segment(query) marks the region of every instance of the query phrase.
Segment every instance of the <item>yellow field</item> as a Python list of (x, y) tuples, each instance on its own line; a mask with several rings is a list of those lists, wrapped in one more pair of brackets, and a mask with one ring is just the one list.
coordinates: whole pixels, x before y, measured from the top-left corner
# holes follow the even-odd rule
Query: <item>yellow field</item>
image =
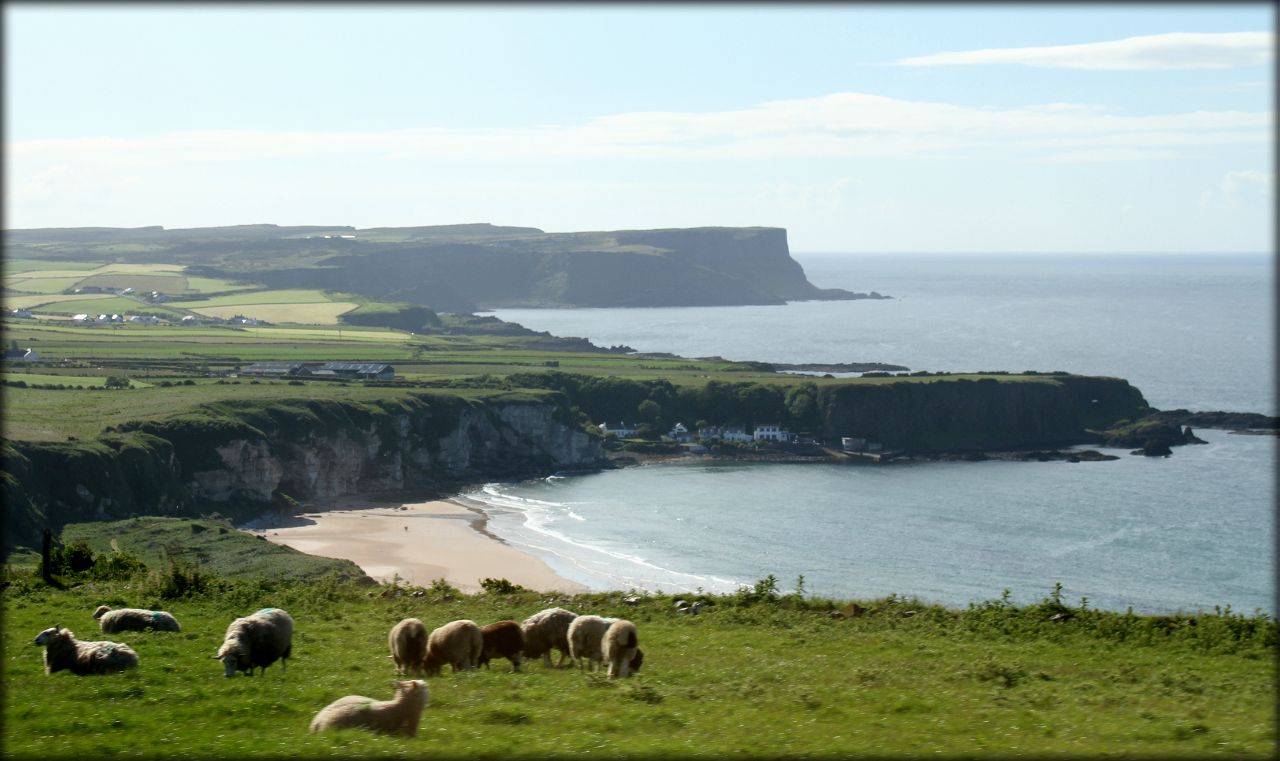
[(247, 304), (222, 306), (188, 307), (196, 313), (226, 319), (237, 315), (241, 315), (275, 323), (295, 323), (329, 325), (337, 324), (340, 315), (357, 308), (358, 304), (350, 302), (319, 302), (321, 303)]
[(350, 341), (355, 340), (364, 341), (402, 343), (410, 341), (412, 337), (408, 333), (383, 330), (354, 328), (328, 329), (286, 328), (278, 327), (257, 327), (248, 329), (255, 335), (274, 338), (293, 338), (316, 340), (339, 340)]

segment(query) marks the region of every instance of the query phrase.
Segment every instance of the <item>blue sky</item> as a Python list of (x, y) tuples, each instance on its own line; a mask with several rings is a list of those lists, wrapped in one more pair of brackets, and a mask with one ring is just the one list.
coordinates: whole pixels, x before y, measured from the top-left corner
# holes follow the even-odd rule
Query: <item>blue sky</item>
[(1270, 251), (1274, 244), (1274, 10), (1270, 4), (1007, 4), (411, 5), (88, 4), (6, 3), (5, 14), (5, 227), (159, 225), (178, 227), (255, 223), (399, 226), (485, 221), (557, 231), (721, 225), (786, 226), (793, 252)]

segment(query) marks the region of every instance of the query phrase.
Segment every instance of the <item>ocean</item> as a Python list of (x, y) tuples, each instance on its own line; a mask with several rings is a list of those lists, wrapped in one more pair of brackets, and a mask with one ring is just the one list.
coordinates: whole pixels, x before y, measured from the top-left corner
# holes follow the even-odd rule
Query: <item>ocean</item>
[[(461, 497), (486, 511), (491, 532), (544, 558), (558, 573), (596, 589), (728, 592), (773, 574), (783, 592), (802, 586), (808, 594), (845, 599), (897, 595), (957, 607), (1000, 597), (1006, 589), (1017, 603), (1035, 602), (1061, 582), (1065, 599), (1103, 609), (1149, 613), (1189, 612), (1230, 605), (1234, 610), (1275, 612), (1274, 517), (1276, 437), (1197, 431), (1209, 444), (1178, 447), (1169, 459), (1130, 456), (1107, 462), (918, 462), (873, 466), (685, 462), (518, 483), (492, 483)], [(893, 299), (794, 303), (777, 306), (634, 309), (498, 310), (496, 316), (535, 329), (648, 351), (780, 362), (887, 362), (919, 370), (1057, 370), (1126, 378), (1157, 408), (1274, 413), (1273, 262), (1263, 256), (923, 256), (795, 255), (815, 285), (879, 292)]]

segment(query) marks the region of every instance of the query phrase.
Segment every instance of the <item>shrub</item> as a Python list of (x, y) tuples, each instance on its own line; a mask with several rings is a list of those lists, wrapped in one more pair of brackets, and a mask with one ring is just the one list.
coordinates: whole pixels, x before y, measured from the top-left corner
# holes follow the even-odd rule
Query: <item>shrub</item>
[(499, 595), (512, 594), (520, 592), (528, 591), (525, 587), (514, 583), (504, 578), (497, 579), (486, 577), (479, 583), (483, 590), (491, 594)]

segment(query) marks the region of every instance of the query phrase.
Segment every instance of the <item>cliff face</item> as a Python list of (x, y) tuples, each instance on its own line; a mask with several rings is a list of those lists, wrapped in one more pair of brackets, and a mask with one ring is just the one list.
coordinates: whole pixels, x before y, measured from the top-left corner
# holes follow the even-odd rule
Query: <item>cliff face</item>
[(471, 479), (530, 477), (559, 469), (597, 465), (602, 456), (598, 440), (565, 421), (562, 400), (524, 401), (477, 401), (442, 397), (411, 399), (371, 409), (360, 405), (314, 402), (278, 403), (265, 407), (227, 405), (207, 419), (190, 418), (131, 426), (90, 444), (12, 444), (5, 457), (6, 546), (36, 542), (43, 527), (83, 521), (117, 519), (139, 514), (195, 516), (214, 511), (236, 518), (250, 517), (288, 498), (299, 501), (322, 500), (357, 493), (422, 488)]
[(880, 442), (887, 448), (920, 451), (953, 451), (1057, 446), (1087, 443), (1098, 438), (1088, 431), (1103, 429), (1122, 419), (1135, 419), (1151, 411), (1140, 392), (1122, 379), (1076, 376), (1056, 376), (1043, 382), (1007, 382), (988, 379), (974, 381), (959, 379), (922, 383), (853, 384), (827, 387), (821, 397), (824, 431), (828, 437), (853, 436)]
[[(785, 230), (778, 228), (694, 228), (688, 229), (551, 234), (489, 242), (421, 242), (379, 245), (325, 258), (320, 268), (257, 270), (245, 275), (274, 287), (313, 287), (351, 290), (377, 298), (423, 304), (444, 311), (472, 311), (476, 309), (525, 306), (635, 307), (711, 305), (779, 304), (791, 300), (856, 298), (855, 294), (839, 289), (820, 289), (809, 283), (799, 263), (790, 257)], [(237, 273), (229, 270), (210, 270), (232, 277)]]

